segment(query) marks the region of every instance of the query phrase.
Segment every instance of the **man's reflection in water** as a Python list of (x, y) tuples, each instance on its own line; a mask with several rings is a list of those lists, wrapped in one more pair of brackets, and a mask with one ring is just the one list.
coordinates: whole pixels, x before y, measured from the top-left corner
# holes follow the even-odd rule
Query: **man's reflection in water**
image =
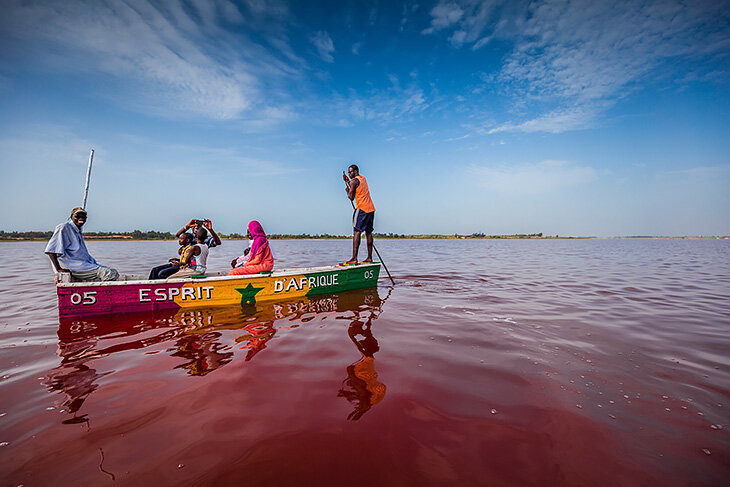
[[(249, 349), (245, 358), (246, 362), (266, 347), (266, 342), (276, 334), (272, 321), (243, 324), (245, 320), (254, 318), (251, 314), (257, 311), (253, 308), (236, 311), (205, 310), (189, 311), (150, 321), (139, 321), (102, 317), (89, 322), (62, 323), (59, 328), (58, 355), (62, 358), (59, 366), (49, 371), (43, 383), (51, 392), (60, 391), (66, 394), (67, 398), (61, 406), (74, 416), (62, 422), (67, 423), (89, 422), (86, 415), (76, 416), (88, 396), (98, 388), (97, 379), (112, 372), (100, 373), (86, 365), (94, 360), (129, 350), (142, 349), (165, 342), (174, 341), (174, 348), (167, 351), (171, 356), (184, 358), (185, 362), (174, 367), (185, 370), (189, 375), (203, 376), (231, 362), (235, 356), (231, 347), (221, 343), (222, 333), (211, 328), (218, 327), (245, 331), (244, 335), (235, 338), (235, 343), (244, 343), (243, 349)], [(153, 335), (148, 334), (159, 327), (160, 332)], [(109, 346), (99, 346), (108, 340)]]
[(77, 413), (86, 399), (93, 391), (97, 389), (98, 385), (93, 383), (104, 374), (98, 374), (96, 370), (89, 367), (82, 363), (71, 367), (58, 367), (50, 372), (48, 376), (43, 383), (47, 387), (49, 391), (63, 391), (67, 396), (67, 400), (63, 402), (63, 407), (74, 416), (61, 422), (65, 424), (70, 424), (88, 422), (89, 420), (86, 414), (77, 417)]
[(357, 420), (375, 405), (382, 401), (386, 392), (386, 385), (378, 381), (378, 375), (374, 367), (374, 355), (379, 349), (379, 345), (371, 330), (373, 320), (377, 318), (375, 311), (370, 311), (369, 317), (363, 322), (357, 314), (348, 328), (348, 335), (363, 356), (360, 360), (347, 367), (348, 378), (343, 381), (344, 387), (339, 390), (338, 397), (344, 397), (355, 406), (354, 410), (348, 415), (347, 420)]
[(168, 320), (160, 320), (160, 322), (136, 322), (131, 325), (121, 325), (114, 317), (93, 322), (65, 322), (60, 324), (58, 333), (59, 341), (57, 353), (61, 359), (59, 366), (50, 370), (42, 383), (50, 392), (61, 391), (68, 397), (61, 405), (74, 417), (61, 422), (65, 424), (81, 423), (90, 421), (85, 413), (79, 417), (77, 414), (86, 399), (99, 387), (96, 382), (102, 377), (112, 373), (112, 371), (101, 373), (87, 365), (95, 360), (127, 350), (144, 348), (154, 344), (166, 341), (174, 337), (174, 331), (167, 330), (155, 336), (150, 336), (119, 343), (112, 338), (108, 347), (99, 347), (105, 337), (112, 336), (117, 339), (134, 336), (146, 330), (163, 326)]

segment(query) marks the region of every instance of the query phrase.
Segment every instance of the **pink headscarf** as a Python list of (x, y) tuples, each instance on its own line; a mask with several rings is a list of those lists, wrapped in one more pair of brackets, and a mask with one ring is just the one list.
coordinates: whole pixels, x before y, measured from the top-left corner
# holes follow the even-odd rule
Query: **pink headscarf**
[(264, 231), (260, 223), (255, 220), (251, 220), (248, 225), (248, 232), (252, 235), (253, 241), (249, 256), (249, 260), (253, 259), (257, 254), (265, 250), (268, 245), (268, 240)]

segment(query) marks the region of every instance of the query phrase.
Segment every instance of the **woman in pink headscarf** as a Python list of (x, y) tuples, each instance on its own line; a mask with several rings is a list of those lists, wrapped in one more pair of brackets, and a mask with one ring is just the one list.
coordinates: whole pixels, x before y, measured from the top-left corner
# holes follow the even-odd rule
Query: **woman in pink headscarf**
[(266, 271), (272, 271), (274, 264), (274, 259), (265, 233), (261, 225), (258, 221), (253, 220), (248, 223), (248, 238), (253, 241), (250, 249), (248, 261), (241, 266), (233, 268), (227, 275), (239, 275), (254, 274)]

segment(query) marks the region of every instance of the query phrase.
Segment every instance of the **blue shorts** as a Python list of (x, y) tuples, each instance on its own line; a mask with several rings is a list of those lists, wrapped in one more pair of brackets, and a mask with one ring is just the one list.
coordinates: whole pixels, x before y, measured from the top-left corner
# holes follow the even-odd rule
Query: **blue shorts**
[(360, 209), (356, 209), (353, 215), (353, 227), (354, 231), (358, 232), (362, 232), (371, 233), (374, 227), (374, 218), (375, 212), (366, 213)]

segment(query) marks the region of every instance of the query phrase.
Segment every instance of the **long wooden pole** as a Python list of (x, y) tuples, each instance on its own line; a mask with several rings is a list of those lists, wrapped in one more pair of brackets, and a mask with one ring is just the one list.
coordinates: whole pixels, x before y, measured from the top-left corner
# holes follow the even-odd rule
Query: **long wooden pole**
[(89, 161), (86, 176), (84, 194), (82, 206), (85, 210), (88, 195), (90, 179), (94, 153), (93, 147), (90, 151)]
[[(373, 244), (373, 248), (375, 251), (378, 257), (393, 285), (395, 285), (394, 279), (393, 279), (378, 250), (374, 243)], [(352, 200), (350, 200), (353, 210), (355, 210), (355, 206)]]

